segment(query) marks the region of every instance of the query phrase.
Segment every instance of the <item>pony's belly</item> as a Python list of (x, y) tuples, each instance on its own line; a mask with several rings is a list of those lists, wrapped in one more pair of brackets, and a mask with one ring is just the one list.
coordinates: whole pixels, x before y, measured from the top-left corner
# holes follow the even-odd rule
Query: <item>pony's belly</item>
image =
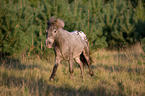
[(84, 48), (83, 46), (79, 48), (75, 48), (74, 50), (70, 51), (65, 51), (67, 50), (63, 51), (62, 50), (62, 54), (61, 52), (63, 58), (66, 60), (70, 60), (68, 59), (72, 56), (74, 58), (78, 57), (78, 55), (79, 57), (82, 52)]

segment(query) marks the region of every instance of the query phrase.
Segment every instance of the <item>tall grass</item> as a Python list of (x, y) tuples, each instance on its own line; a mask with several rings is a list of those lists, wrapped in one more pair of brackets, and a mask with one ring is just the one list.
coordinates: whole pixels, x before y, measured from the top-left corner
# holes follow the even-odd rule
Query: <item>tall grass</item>
[(28, 59), (24, 57), (23, 59), (17, 59), (13, 57), (9, 57), (1, 58), (0, 67), (0, 95), (3, 96), (141, 96), (145, 95), (145, 69), (144, 71), (145, 63), (145, 55), (142, 50), (140, 45), (139, 44), (130, 48), (126, 48), (125, 50), (117, 51), (98, 50), (98, 51), (92, 53), (92, 57), (94, 61), (93, 65), (92, 63), (92, 68), (94, 72), (94, 77), (90, 77), (87, 66), (84, 69), (84, 79), (80, 78), (80, 70), (77, 64), (75, 62), (74, 65), (74, 75), (72, 80), (69, 76), (68, 63), (69, 62), (62, 62), (58, 69), (55, 80), (51, 82), (49, 81), (49, 77), (52, 71), (53, 66), (55, 61), (54, 62), (54, 57), (51, 57), (52, 60), (48, 61), (35, 58), (36, 59)]

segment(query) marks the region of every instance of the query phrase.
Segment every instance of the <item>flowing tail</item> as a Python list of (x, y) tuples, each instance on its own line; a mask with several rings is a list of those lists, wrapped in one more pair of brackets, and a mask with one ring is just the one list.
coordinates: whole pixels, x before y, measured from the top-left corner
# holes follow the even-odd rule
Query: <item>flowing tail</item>
[[(88, 63), (86, 59), (83, 54), (83, 51), (80, 56), (80, 60), (83, 62), (83, 66), (87, 66), (86, 65), (88, 66)], [(93, 63), (93, 61), (91, 57), (89, 55), (90, 61), (90, 63)]]

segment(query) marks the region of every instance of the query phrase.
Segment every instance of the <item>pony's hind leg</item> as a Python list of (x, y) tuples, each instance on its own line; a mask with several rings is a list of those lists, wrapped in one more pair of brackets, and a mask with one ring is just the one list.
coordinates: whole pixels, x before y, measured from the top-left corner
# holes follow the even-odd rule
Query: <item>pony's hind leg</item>
[(73, 71), (74, 73), (73, 66), (73, 59), (74, 58), (70, 57), (69, 62), (69, 71), (72, 79), (73, 75)]
[(79, 64), (81, 71), (81, 76), (83, 79), (83, 64), (81, 60), (80, 61), (80, 57), (76, 57), (78, 58), (75, 58), (75, 61)]
[(86, 60), (87, 65), (89, 69), (89, 73), (92, 77), (94, 75), (93, 71), (91, 69), (90, 64), (90, 60), (89, 49), (87, 49), (83, 51), (83, 54)]

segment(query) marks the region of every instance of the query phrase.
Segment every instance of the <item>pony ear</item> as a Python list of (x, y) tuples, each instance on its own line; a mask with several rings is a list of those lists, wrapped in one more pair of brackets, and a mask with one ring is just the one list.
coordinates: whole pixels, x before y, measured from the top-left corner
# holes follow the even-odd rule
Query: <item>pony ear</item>
[(52, 17), (50, 17), (48, 22), (47, 20), (47, 25), (50, 26), (53, 24), (54, 20), (56, 20), (54, 16)]

